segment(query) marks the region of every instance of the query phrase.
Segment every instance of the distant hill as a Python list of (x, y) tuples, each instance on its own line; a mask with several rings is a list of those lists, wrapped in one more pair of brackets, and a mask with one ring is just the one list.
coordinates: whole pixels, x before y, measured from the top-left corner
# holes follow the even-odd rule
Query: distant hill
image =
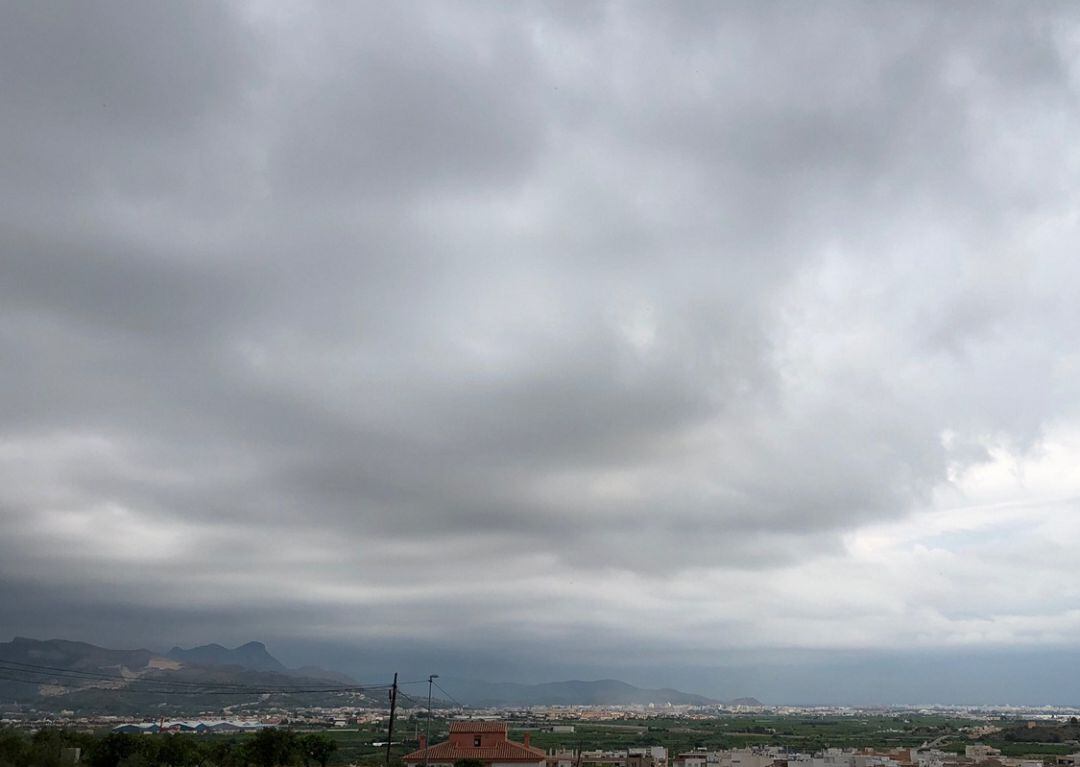
[(639, 688), (621, 681), (610, 679), (591, 681), (576, 680), (529, 685), (513, 683), (493, 683), (474, 680), (445, 679), (441, 683), (448, 693), (464, 703), (477, 706), (518, 705), (655, 705), (716, 705), (721, 701), (668, 688), (660, 689)]
[(253, 641), (232, 649), (226, 648), (219, 644), (208, 644), (185, 650), (179, 647), (174, 647), (167, 653), (167, 657), (184, 663), (208, 666), (235, 666), (257, 671), (283, 672), (287, 671), (286, 667), (269, 653), (264, 643)]
[(733, 706), (760, 707), (764, 705), (761, 701), (753, 697), (740, 697), (726, 702), (726, 705)]
[[(80, 713), (144, 714), (150, 711), (163, 715), (213, 710), (235, 705), (270, 707), (283, 704), (300, 705), (358, 706), (372, 704), (363, 693), (325, 689), (354, 683), (346, 676), (312, 667), (290, 671), (268, 652), (264, 644), (255, 641), (231, 650), (215, 644), (184, 650), (177, 647), (164, 656), (145, 649), (117, 650), (64, 640), (38, 640), (19, 637), (0, 646), (0, 706), (28, 706), (43, 710), (70, 710)], [(381, 704), (386, 697), (378, 694), (377, 701)]]
[(352, 677), (344, 673), (326, 669), (321, 667), (308, 665), (295, 669), (291, 669), (284, 672), (291, 676), (310, 679), (323, 680), (348, 685), (358, 685), (357, 681)]
[(15, 637), (10, 643), (0, 643), (0, 660), (17, 663), (57, 667), (82, 671), (127, 669), (136, 670), (147, 668), (155, 654), (146, 649), (126, 650), (117, 650), (102, 648), (83, 642), (55, 639), (44, 641), (23, 637)]
[(310, 665), (295, 669), (289, 669), (269, 653), (263, 642), (252, 641), (233, 649), (229, 649), (215, 643), (187, 649), (174, 647), (167, 653), (166, 657), (186, 664), (213, 667), (237, 667), (250, 670), (280, 673), (303, 679), (324, 680), (340, 684), (353, 685), (357, 682), (347, 674)]
[[(0, 705), (32, 706), (44, 710), (68, 709), (81, 713), (157, 714), (166, 715), (195, 711), (218, 710), (225, 706), (324, 705), (383, 705), (386, 696), (380, 692), (370, 699), (363, 693), (324, 689), (357, 684), (350, 676), (313, 666), (290, 670), (272, 656), (262, 642), (251, 642), (232, 649), (214, 643), (187, 649), (175, 647), (163, 656), (146, 649), (118, 650), (67, 640), (39, 640), (20, 637), (0, 646)], [(588, 681), (575, 680), (537, 684), (499, 683), (443, 677), (439, 684), (456, 700), (472, 706), (557, 705), (718, 705), (722, 701), (669, 688), (646, 690), (615, 679)], [(753, 698), (738, 698), (729, 705), (757, 706), (761, 703)], [(231, 689), (222, 695), (222, 686)]]

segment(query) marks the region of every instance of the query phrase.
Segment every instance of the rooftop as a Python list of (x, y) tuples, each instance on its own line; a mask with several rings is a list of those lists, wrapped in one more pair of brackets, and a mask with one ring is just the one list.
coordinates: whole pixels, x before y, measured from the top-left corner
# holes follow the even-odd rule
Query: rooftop
[(403, 760), (409, 762), (417, 762), (425, 759), (425, 750), (427, 761), (453, 762), (463, 759), (475, 759), (485, 761), (522, 761), (537, 762), (546, 758), (546, 752), (540, 749), (509, 741), (505, 741), (492, 746), (482, 747), (465, 746), (449, 742), (440, 743), (425, 749), (420, 749), (404, 756)]
[(478, 720), (470, 720), (468, 721), (455, 721), (450, 724), (449, 733), (506, 733), (508, 730), (507, 724), (501, 722)]

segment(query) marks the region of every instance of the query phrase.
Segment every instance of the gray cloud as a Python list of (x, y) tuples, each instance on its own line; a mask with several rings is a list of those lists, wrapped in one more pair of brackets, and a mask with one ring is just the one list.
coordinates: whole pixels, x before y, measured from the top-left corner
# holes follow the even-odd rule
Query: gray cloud
[[(1029, 642), (992, 604), (1006, 593), (987, 585), (987, 628), (973, 629), (948, 587), (930, 616), (920, 611), (927, 596), (882, 578), (866, 596), (842, 576), (866, 566), (860, 540), (913, 514), (1017, 499), (1001, 473), (1008, 462), (1037, 477), (1023, 489), (1037, 500), (1062, 488), (1043, 461), (1076, 425), (1076, 239), (1077, 19), (1069, 6), (578, 4), (496, 8), (467, 3), (288, 9), (268, 5), (39, 5), (5, 7), (0, 31), (0, 164), (0, 577), (23, 595), (0, 604), (18, 625), (160, 644), (252, 635), (305, 647), (303, 623), (332, 643), (405, 641), (441, 624), (462, 640), (552, 669), (566, 648), (615, 626), (644, 660), (677, 651), (702, 664), (714, 650), (751, 643), (801, 647), (892, 646), (884, 629), (900, 612), (929, 644)], [(808, 614), (791, 572), (819, 578), (833, 635)], [(1047, 606), (1033, 641), (1051, 641), (1071, 619), (1066, 600)], [(968, 561), (974, 573), (1000, 554), (975, 536)], [(927, 542), (903, 534), (888, 556), (917, 558)], [(77, 620), (51, 620), (78, 593)], [(601, 648), (578, 668), (604, 666)]]

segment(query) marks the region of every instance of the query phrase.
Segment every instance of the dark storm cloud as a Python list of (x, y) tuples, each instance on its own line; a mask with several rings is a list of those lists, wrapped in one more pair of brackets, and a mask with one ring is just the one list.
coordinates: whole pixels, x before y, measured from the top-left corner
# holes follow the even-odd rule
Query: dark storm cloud
[[(703, 659), (715, 643), (830, 644), (791, 571), (818, 572), (831, 600), (814, 608), (863, 644), (890, 641), (882, 628), (896, 621), (838, 575), (864, 555), (849, 536), (937, 503), (941, 493), (1015, 449), (1019, 461), (1076, 415), (1073, 266), (1077, 57), (1073, 11), (1066, 6), (559, 4), (524, 8), (406, 3), (298, 10), (267, 4), (118, 5), (9, 5), (0, 28), (0, 199), (0, 428), (0, 577), (27, 595), (3, 607), (21, 625), (167, 644), (231, 617), (230, 637), (297, 638), (311, 624), (329, 641), (389, 642), (447, 624), (460, 640), (543, 661), (591, 632), (628, 625), (642, 654), (676, 649)], [(924, 616), (914, 593), (901, 608), (937, 642), (998, 634), (948, 610)]]

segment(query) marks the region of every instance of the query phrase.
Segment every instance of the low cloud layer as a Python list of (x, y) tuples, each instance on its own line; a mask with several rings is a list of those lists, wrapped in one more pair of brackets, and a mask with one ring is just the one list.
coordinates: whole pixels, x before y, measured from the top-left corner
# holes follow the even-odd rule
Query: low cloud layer
[(459, 659), (480, 651), (551, 669), (607, 669), (616, 650), (626, 666), (704, 668), (748, 648), (818, 652), (957, 648), (1074, 647), (1079, 620), (1074, 555), (1080, 450), (1079, 226), (1080, 18), (1068, 4), (546, 4), (402, 3), (298, 9), (271, 4), (17, 4), (0, 11), (0, 200), (0, 611), (10, 632), (156, 645), (260, 638), (289, 647), (377, 648), (418, 645)]

